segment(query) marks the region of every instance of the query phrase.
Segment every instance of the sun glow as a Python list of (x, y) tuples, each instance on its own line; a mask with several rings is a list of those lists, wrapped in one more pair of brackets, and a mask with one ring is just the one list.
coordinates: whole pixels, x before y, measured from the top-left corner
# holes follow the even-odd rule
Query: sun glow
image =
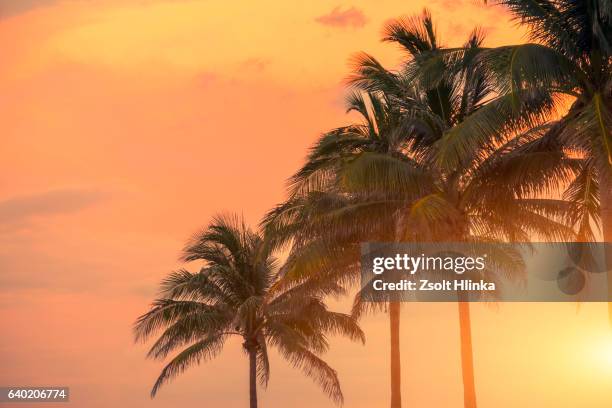
[(593, 363), (598, 366), (612, 372), (612, 330), (604, 335), (603, 335), (594, 342), (592, 350), (592, 355)]

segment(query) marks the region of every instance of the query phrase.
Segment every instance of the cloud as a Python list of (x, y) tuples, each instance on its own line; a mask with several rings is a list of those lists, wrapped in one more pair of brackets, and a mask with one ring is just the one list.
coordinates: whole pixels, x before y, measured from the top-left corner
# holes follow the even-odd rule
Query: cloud
[(215, 84), (219, 79), (219, 75), (213, 72), (208, 71), (204, 71), (196, 75), (196, 82), (204, 87), (208, 87)]
[(57, 0), (0, 0), (0, 17), (6, 17), (22, 13), (38, 7), (50, 5), (57, 3)]
[(20, 224), (34, 217), (41, 216), (46, 216), (71, 213), (77, 212), (103, 199), (107, 195), (98, 191), (76, 189), (55, 190), (31, 195), (25, 195), (14, 197), (4, 201), (0, 201), (0, 225), (6, 226), (8, 224)]
[(463, 1), (461, 0), (437, 0), (433, 2), (433, 3), (441, 6), (443, 10), (455, 10), (464, 7)]
[[(34, 9), (46, 6), (51, 6), (60, 4), (60, 0), (0, 0), (0, 18), (5, 18), (27, 12)], [(175, 2), (188, 1), (186, 0), (122, 0), (123, 3), (131, 3), (144, 5), (165, 2)], [(92, 1), (90, 0), (65, 0), (62, 2), (70, 1), (73, 3), (78, 3)]]
[(91, 260), (84, 257), (82, 253), (60, 253), (53, 255), (47, 254), (44, 249), (34, 248), (30, 245), (20, 245), (6, 249), (0, 249), (0, 288), (0, 294), (13, 293), (18, 290), (42, 289), (57, 292), (64, 292), (99, 291), (102, 287), (111, 283), (108, 279), (110, 267), (97, 259)]
[(367, 22), (368, 20), (362, 11), (355, 7), (349, 8), (343, 11), (339, 5), (333, 9), (330, 13), (317, 17), (315, 21), (323, 25), (334, 27), (347, 28), (345, 27), (358, 28), (363, 27)]
[(240, 64), (241, 68), (252, 71), (261, 72), (270, 64), (270, 60), (263, 58), (256, 57), (252, 57), (245, 60)]

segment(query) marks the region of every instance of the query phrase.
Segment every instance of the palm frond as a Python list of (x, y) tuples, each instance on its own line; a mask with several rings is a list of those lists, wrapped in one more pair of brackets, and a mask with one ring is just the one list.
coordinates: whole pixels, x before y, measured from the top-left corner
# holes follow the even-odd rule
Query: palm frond
[(215, 357), (222, 349), (225, 338), (224, 336), (211, 336), (197, 342), (184, 350), (171, 360), (163, 369), (160, 375), (156, 381), (151, 391), (151, 397), (155, 397), (162, 385), (168, 382), (191, 366)]

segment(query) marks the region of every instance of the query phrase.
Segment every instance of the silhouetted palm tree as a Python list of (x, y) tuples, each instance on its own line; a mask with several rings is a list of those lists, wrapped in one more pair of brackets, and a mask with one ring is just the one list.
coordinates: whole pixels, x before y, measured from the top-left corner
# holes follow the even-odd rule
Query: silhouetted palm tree
[[(601, 226), (605, 242), (612, 242), (612, 2), (607, 0), (498, 0), (495, 2), (507, 7), (517, 21), (528, 28), (532, 43), (495, 48), (483, 55), (483, 65), (495, 75), (500, 91), (512, 95), (515, 100), (521, 100), (526, 90), (535, 88), (556, 97), (562, 104), (562, 115), (549, 129), (543, 137), (542, 143), (557, 149), (564, 149), (585, 159), (578, 175), (567, 188), (565, 197), (580, 204), (581, 208), (572, 221), (579, 226), (579, 240), (593, 240), (592, 225)], [(606, 254), (609, 272), (610, 294), (612, 296), (612, 252)], [(610, 320), (612, 324), (612, 303), (610, 303)], [(569, 109), (564, 106), (571, 102)]]
[[(407, 132), (402, 132), (401, 115), (382, 99), (374, 95), (367, 97), (355, 92), (347, 99), (348, 111), (357, 111), (365, 122), (337, 129), (323, 136), (313, 149), (306, 164), (292, 179), (293, 189), (290, 199), (268, 214), (266, 225), (271, 235), (281, 243), (293, 239), (293, 246), (299, 254), (290, 258), (287, 278), (329, 280), (349, 284), (354, 283), (359, 277), (359, 242), (372, 241), (400, 242), (403, 238), (404, 228), (402, 224), (402, 202), (413, 200), (420, 196), (419, 185), (430, 186), (428, 173), (404, 154)], [(389, 313), (391, 345), (391, 407), (401, 407), (400, 332), (400, 304), (395, 302), (377, 304)], [(387, 190), (379, 192), (375, 185), (379, 182), (383, 186), (391, 179), (402, 180), (415, 179), (415, 184), (407, 184), (395, 194)]]
[(342, 294), (343, 290), (338, 284), (331, 282), (325, 284), (310, 282), (298, 284), (280, 281), (276, 260), (262, 237), (245, 226), (244, 222), (235, 217), (216, 217), (205, 230), (195, 235), (184, 248), (182, 259), (188, 262), (203, 261), (204, 265), (198, 273), (181, 270), (172, 273), (161, 283), (161, 297), (155, 300), (150, 311), (140, 317), (135, 324), (135, 336), (138, 341), (144, 341), (161, 332), (148, 354), (150, 358), (163, 359), (176, 349), (182, 349), (163, 369), (151, 392), (154, 397), (161, 386), (191, 366), (215, 357), (222, 350), (225, 340), (232, 335), (243, 338), (242, 346), (249, 359), (250, 408), (257, 407), (257, 379), (262, 386), (267, 385), (270, 374), (268, 346), (276, 347), (283, 357), (320, 385), (325, 393), (336, 403), (343, 403), (343, 397), (336, 372), (318, 356), (329, 348), (326, 334), (340, 334), (364, 342), (363, 333), (349, 315), (329, 311), (323, 302), (325, 296)]
[[(430, 15), (426, 12), (422, 18), (391, 22), (386, 28), (386, 39), (400, 44), (409, 56), (401, 71), (389, 72), (374, 58), (365, 54), (359, 56), (351, 82), (364, 92), (351, 94), (348, 99), (349, 110), (360, 113), (362, 122), (337, 129), (323, 136), (312, 149), (304, 166), (292, 179), (289, 200), (268, 214), (267, 223), (275, 236), (285, 236), (303, 254), (312, 252), (308, 261), (295, 259), (302, 266), (294, 268), (299, 278), (305, 274), (333, 276), (343, 282), (350, 282), (349, 276), (358, 277), (358, 243), (370, 241), (471, 241), (528, 240), (531, 233), (546, 237), (567, 237), (572, 231), (555, 221), (568, 213), (571, 208), (566, 202), (538, 198), (537, 194), (547, 190), (549, 177), (570, 178), (574, 162), (558, 152), (547, 152), (538, 157), (521, 154), (541, 135), (535, 130), (524, 134), (502, 133), (494, 140), (463, 152), (460, 166), (450, 167), (438, 159), (446, 147), (447, 134), (456, 131), (466, 118), (481, 115), (480, 110), (495, 98), (491, 80), (474, 62), (481, 50), (481, 37), (475, 32), (460, 53), (455, 48), (453, 61), (446, 58), (437, 38)], [(468, 304), (460, 301), (459, 312), (465, 403), (466, 408), (476, 407), (469, 309)], [(401, 388), (399, 342), (399, 303), (390, 301), (389, 307), (391, 329), (391, 408), (401, 407)], [(438, 77), (423, 77), (424, 65), (433, 62), (446, 66)], [(523, 104), (522, 109), (527, 118), (548, 101), (540, 97), (537, 104)], [(357, 297), (353, 312), (357, 316), (366, 308), (376, 308), (381, 303), (363, 304)]]

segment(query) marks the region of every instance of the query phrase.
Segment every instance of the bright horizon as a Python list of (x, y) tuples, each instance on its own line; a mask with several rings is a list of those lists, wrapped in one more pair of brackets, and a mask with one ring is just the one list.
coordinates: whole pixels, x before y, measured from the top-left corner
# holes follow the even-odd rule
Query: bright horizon
[[(310, 146), (323, 131), (348, 123), (343, 104), (350, 57), (363, 50), (393, 67), (402, 56), (396, 47), (380, 42), (381, 27), (388, 19), (419, 14), (425, 5), (430, 9), (445, 45), (460, 46), (476, 25), (485, 30), (488, 46), (526, 42), (524, 30), (513, 24), (505, 10), (470, 0), (398, 1), (336, 3), (319, 0), (298, 4), (266, 0), (257, 3), (187, 0), (31, 0), (20, 2), (0, 0), (0, 127), (4, 143), (0, 153), (4, 171), (0, 175), (0, 320), (4, 325), (0, 339), (0, 385), (69, 385), (73, 405), (86, 408), (133, 407), (247, 406), (247, 360), (238, 341), (230, 341), (218, 359), (190, 370), (166, 386), (153, 401), (148, 394), (163, 364), (145, 359), (146, 347), (133, 344), (131, 326), (137, 316), (145, 312), (165, 274), (179, 266), (177, 256), (187, 238), (220, 212), (241, 212), (254, 227), (265, 212), (284, 198), (285, 180), (298, 168)], [(612, 405), (612, 337), (605, 304), (502, 304), (495, 307), (472, 305), (476, 384), (480, 407), (508, 408), (517, 406), (606, 408)], [(402, 311), (402, 396), (405, 407), (461, 407), (462, 397), (457, 311), (455, 304), (406, 304)], [(366, 347), (336, 338), (325, 358), (339, 372), (347, 408), (388, 406), (388, 320), (384, 314), (363, 319)], [(269, 388), (260, 391), (261, 407), (332, 407), (334, 405), (309, 379), (274, 355)], [(332, 303), (335, 309), (348, 310), (351, 297)]]

